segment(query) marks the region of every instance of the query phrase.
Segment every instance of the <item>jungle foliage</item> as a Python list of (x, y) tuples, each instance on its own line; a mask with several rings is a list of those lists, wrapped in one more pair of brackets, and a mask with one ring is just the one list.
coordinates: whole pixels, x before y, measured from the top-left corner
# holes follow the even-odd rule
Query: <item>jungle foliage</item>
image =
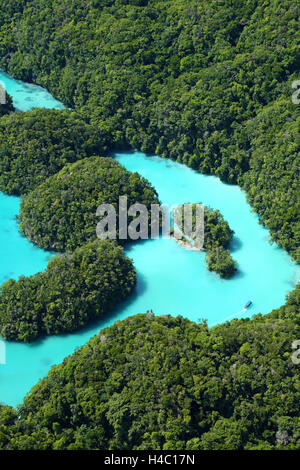
[(13, 113), (0, 119), (0, 190), (9, 194), (22, 195), (27, 193), (43, 182), (50, 176), (62, 169), (67, 163), (71, 163), (89, 156), (102, 154), (107, 151), (105, 140), (97, 128), (84, 122), (77, 113), (64, 110), (38, 109), (24, 113)]
[[(234, 232), (219, 210), (215, 210), (207, 206), (204, 206), (204, 238), (203, 249), (206, 250), (206, 256), (207, 266), (209, 270), (217, 272), (222, 278), (229, 278), (236, 272), (236, 262), (231, 256), (230, 251), (227, 249), (232, 241)], [(180, 231), (185, 234), (185, 218), (191, 215), (191, 224), (189, 237), (190, 241), (185, 237), (185, 244), (194, 246), (196, 237), (201, 235), (196, 233), (198, 229), (197, 224), (197, 205), (196, 203), (192, 204), (187, 204), (176, 207), (174, 214), (176, 225), (179, 221)], [(199, 206), (204, 204), (198, 203)]]
[[(1, 97), (0, 106), (0, 118), (5, 115), (10, 113), (14, 111), (15, 109), (13, 105), (13, 101), (11, 96), (10, 96), (5, 90), (3, 95), (3, 88), (0, 82), (0, 99)], [(5, 102), (2, 102), (3, 96)]]
[[(137, 173), (132, 173), (128, 171), (116, 161), (109, 157), (99, 157), (95, 156), (78, 161), (72, 164), (68, 164), (59, 172), (49, 178), (22, 199), (20, 211), (20, 227), (23, 233), (33, 242), (45, 249), (64, 252), (71, 251), (96, 238), (96, 227), (99, 220), (96, 216), (98, 206), (105, 203), (110, 204), (115, 208), (117, 218), (116, 233), (118, 239), (119, 215), (119, 196), (127, 195), (128, 207), (138, 202), (150, 209), (151, 203), (159, 203), (157, 193), (150, 183)], [(128, 216), (128, 221), (133, 218)]]
[[(299, 79), (300, 60), (299, 1), (292, 0), (103, 0), (2, 0), (0, 7), (0, 65), (17, 78), (43, 85), (81, 116), (87, 124), (98, 128), (101, 140), (109, 148), (128, 146), (183, 162), (199, 172), (215, 174), (227, 183), (237, 183), (246, 190), (251, 204), (270, 231), (272, 238), (300, 262), (299, 159), (299, 107), (291, 102), (293, 80)], [(0, 444), (6, 449), (299, 449), (299, 367), (291, 362), (291, 342), (300, 338), (300, 302), (298, 285), (282, 308), (264, 316), (233, 321), (208, 329), (205, 322), (196, 324), (182, 318), (139, 316), (129, 318), (110, 327), (58, 366), (29, 393), (19, 410), (0, 406)], [(142, 195), (148, 203), (158, 196), (136, 175), (130, 176), (107, 159), (99, 168), (94, 157), (68, 165), (28, 194), (22, 203), (21, 224), (24, 234), (44, 248), (73, 251), (94, 236), (94, 206), (85, 190), (86, 185), (96, 201), (95, 182), (100, 184), (102, 201), (118, 194), (114, 175), (122, 181), (134, 200)], [(103, 173), (109, 175), (108, 192), (101, 185)], [(8, 123), (10, 116), (0, 119)]]
[(234, 275), (236, 269), (236, 265), (235, 261), (232, 257), (229, 250), (224, 248), (223, 246), (217, 246), (207, 251), (206, 256), (207, 267), (210, 271), (214, 271), (218, 273), (223, 278), (229, 278)]
[(299, 209), (292, 203), (299, 202), (299, 108), (291, 102), (293, 80), (299, 79), (300, 60), (299, 3), (295, 0), (227, 0), (191, 1), (179, 0), (59, 0), (3, 0), (0, 9), (0, 65), (16, 77), (43, 85), (68, 106), (81, 111), (91, 123), (98, 127), (104, 135), (109, 134), (109, 147), (130, 145), (143, 151), (178, 160), (201, 172), (217, 174), (223, 181), (239, 184), (247, 189), (251, 203), (271, 232), (272, 237), (299, 260)]
[(26, 397), (22, 406), (16, 411), (8, 407), (0, 409), (0, 442), (5, 449), (124, 449), (185, 450), (300, 449), (299, 412), (300, 387), (298, 366), (291, 361), (291, 340), (300, 338), (299, 311), (299, 289), (288, 300), (286, 306), (265, 316), (259, 315), (251, 319), (235, 320), (209, 329), (204, 321), (197, 324), (181, 317), (137, 315), (118, 322), (102, 331), (60, 365), (52, 367), (47, 377), (41, 380)]
[(76, 249), (72, 255), (58, 255), (50, 261), (45, 271), (29, 277), (22, 277), (17, 280), (10, 280), (2, 284), (0, 291), (0, 335), (8, 340), (30, 342), (42, 336), (73, 332), (86, 325), (91, 321), (101, 318), (131, 293), (136, 283), (136, 274), (132, 262), (124, 256), (123, 249), (111, 240), (101, 241), (96, 241)]

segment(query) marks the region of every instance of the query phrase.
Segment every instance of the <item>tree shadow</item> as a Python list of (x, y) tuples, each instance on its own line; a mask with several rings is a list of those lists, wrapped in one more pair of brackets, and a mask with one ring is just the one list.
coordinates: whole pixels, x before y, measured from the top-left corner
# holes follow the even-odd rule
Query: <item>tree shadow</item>
[(229, 248), (232, 253), (233, 253), (240, 250), (243, 245), (242, 241), (235, 235), (234, 234), (232, 242), (230, 244)]
[(233, 276), (229, 279), (231, 279), (235, 280), (240, 279), (245, 277), (245, 273), (244, 272), (240, 270), (239, 266), (237, 264), (237, 269)]

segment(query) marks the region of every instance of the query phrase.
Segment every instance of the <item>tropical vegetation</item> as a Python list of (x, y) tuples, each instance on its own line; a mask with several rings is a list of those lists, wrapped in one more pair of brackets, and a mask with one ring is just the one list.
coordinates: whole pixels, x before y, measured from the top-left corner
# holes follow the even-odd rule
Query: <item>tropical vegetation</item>
[[(300, 42), (299, 27), (299, 3), (295, 0), (103, 0), (4, 0), (0, 6), (0, 66), (17, 78), (45, 86), (70, 109), (50, 116), (65, 129), (66, 138), (58, 131), (59, 142), (45, 112), (1, 117), (0, 165), (4, 174), (0, 184), (7, 192), (24, 194), (21, 211), (21, 230), (34, 242), (45, 248), (75, 253), (95, 238), (95, 211), (100, 202), (115, 202), (122, 188), (135, 201), (150, 203), (158, 200), (155, 190), (136, 174), (131, 174), (108, 158), (94, 157), (90, 154), (106, 155), (106, 150), (131, 147), (177, 160), (200, 172), (217, 175), (226, 183), (238, 183), (244, 190), (261, 223), (269, 228), (272, 239), (286, 249), (296, 261), (300, 262), (299, 147), (300, 107), (292, 102), (293, 82), (299, 79)], [(0, 445), (4, 449), (174, 449), (182, 450), (300, 449), (299, 401), (300, 397), (299, 366), (291, 361), (292, 342), (300, 339), (300, 287), (299, 283), (283, 307), (267, 315), (228, 322), (210, 329), (205, 322), (194, 323), (180, 317), (133, 316), (106, 329), (56, 367), (28, 393), (19, 409), (0, 406)], [(30, 305), (30, 290), (37, 296), (42, 289), (38, 277), (6, 284), (7, 293), (23, 292)], [(208, 252), (208, 264), (213, 269), (220, 262), (226, 266), (230, 258), (222, 244)], [(85, 147), (84, 139), (72, 143), (73, 135), (68, 128), (69, 118), (92, 141)], [(46, 128), (50, 167), (43, 161), (43, 134), (38, 128), (40, 118)], [(23, 154), (13, 120), (26, 141)], [(16, 152), (10, 149), (14, 138), (18, 145)], [(57, 258), (54, 263), (66, 263), (68, 258)], [(23, 165), (28, 158), (29, 172)]]
[(286, 249), (299, 261), (299, 211), (297, 194), (299, 157), (299, 106), (292, 103), (292, 83), (299, 78), (300, 41), (299, 32), (299, 6), (297, 0), (226, 0), (192, 1), (177, 0), (43, 0), (6, 0), (0, 6), (0, 65), (17, 78), (43, 85), (68, 106), (80, 111), (90, 123), (98, 127), (111, 148), (128, 146), (180, 161), (201, 172), (217, 174), (224, 182), (238, 183), (248, 191), (250, 201), (271, 233), (272, 238)]
[[(111, 204), (116, 212), (116, 239), (119, 235), (119, 197), (126, 196), (128, 208), (135, 203), (144, 204), (149, 210), (152, 203), (159, 203), (157, 193), (151, 184), (137, 173), (132, 173), (128, 171), (116, 161), (109, 157), (99, 157), (95, 156), (81, 160), (71, 164), (67, 164), (61, 171), (50, 177), (43, 183), (25, 196), (22, 200), (20, 211), (20, 227), (22, 232), (32, 241), (43, 248), (56, 251), (72, 251), (86, 243), (96, 239), (96, 227), (100, 219), (96, 217), (97, 208), (102, 204)], [(128, 224), (133, 217), (128, 216)]]
[(136, 274), (131, 260), (124, 256), (123, 249), (113, 241), (109, 240), (102, 241), (97, 240), (75, 250), (72, 255), (58, 255), (51, 259), (45, 271), (28, 277), (23, 276), (16, 281), (12, 279), (2, 284), (0, 291), (0, 335), (7, 340), (31, 342), (42, 336), (73, 332), (108, 313), (131, 293), (136, 283)]
[(230, 251), (226, 249), (222, 246), (217, 246), (207, 251), (206, 256), (207, 266), (210, 271), (214, 271), (220, 274), (221, 278), (229, 278), (235, 273), (236, 269), (236, 264), (235, 260), (231, 256)]
[(12, 97), (5, 91), (3, 86), (2, 86), (0, 82), (0, 118), (5, 115), (10, 113), (14, 111), (15, 109), (13, 105)]
[(205, 322), (195, 323), (181, 317), (142, 315), (136, 315), (102, 330), (84, 346), (61, 364), (52, 368), (47, 377), (41, 380), (25, 398), (21, 407), (17, 410), (7, 407), (0, 408), (0, 445), (7, 449), (77, 450), (81, 449), (166, 450), (262, 450), (299, 449), (300, 441), (299, 401), (300, 397), (299, 367), (291, 361), (291, 341), (300, 337), (299, 312), (299, 288), (288, 298), (286, 306), (265, 316), (259, 315), (251, 319), (234, 320), (210, 329)]

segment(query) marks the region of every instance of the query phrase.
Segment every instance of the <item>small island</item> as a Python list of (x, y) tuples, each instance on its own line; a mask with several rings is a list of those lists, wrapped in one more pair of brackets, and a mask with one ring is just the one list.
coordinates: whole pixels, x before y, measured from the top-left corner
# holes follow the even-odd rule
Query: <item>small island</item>
[[(78, 112), (66, 110), (44, 109), (35, 109), (31, 111), (20, 113), (10, 113), (1, 118), (0, 123), (0, 190), (7, 194), (20, 196), (24, 196), (36, 188), (49, 177), (59, 172), (66, 164), (75, 162), (96, 155), (103, 154), (108, 150), (104, 134), (96, 127), (86, 123)], [(4, 107), (0, 105), (0, 117)]]
[[(171, 229), (171, 235), (183, 248), (199, 251), (202, 249), (206, 251), (206, 261), (208, 269), (217, 273), (223, 278), (229, 278), (233, 276), (236, 271), (236, 262), (232, 257), (228, 248), (233, 238), (234, 232), (222, 215), (219, 210), (215, 210), (207, 206), (204, 206), (204, 245), (200, 250), (195, 244), (193, 234), (188, 238), (183, 235), (179, 240), (178, 236), (178, 232), (174, 225)], [(192, 229), (195, 234), (196, 216), (196, 203), (191, 204), (192, 212)], [(182, 227), (184, 224), (184, 214), (183, 205), (177, 207), (180, 211), (182, 219)]]
[(159, 201), (156, 191), (149, 182), (136, 173), (129, 172), (121, 165), (109, 157), (92, 156), (67, 164), (57, 173), (48, 177), (45, 182), (35, 187), (38, 179), (29, 181), (29, 187), (36, 188), (26, 194), (26, 189), (19, 186), (20, 179), (16, 178), (15, 182), (23, 195), (20, 213), (20, 229), (33, 242), (43, 248), (60, 253), (49, 262), (46, 270), (29, 277), (21, 276), (18, 281), (11, 279), (0, 286), (0, 335), (7, 340), (14, 341), (31, 342), (41, 337), (74, 332), (109, 312), (118, 304), (129, 296), (136, 284), (136, 272), (132, 261), (124, 255), (120, 240), (100, 240), (96, 238), (96, 211), (98, 206), (107, 201), (117, 207), (120, 195), (127, 194), (129, 206), (138, 201), (148, 206)]
[(0, 291), (0, 335), (8, 341), (31, 342), (41, 337), (74, 332), (85, 326), (90, 322), (101, 318), (130, 295), (136, 284), (136, 272), (132, 261), (124, 255), (122, 247), (112, 240), (97, 240), (76, 249), (71, 255), (56, 255), (49, 263), (45, 271), (27, 277), (23, 276), (16, 280), (11, 279), (2, 284)]

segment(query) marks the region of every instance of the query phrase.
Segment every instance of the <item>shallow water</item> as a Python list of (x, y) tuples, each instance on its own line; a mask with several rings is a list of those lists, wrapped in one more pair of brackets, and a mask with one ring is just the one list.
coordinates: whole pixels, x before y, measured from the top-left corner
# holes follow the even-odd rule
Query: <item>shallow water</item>
[(59, 101), (54, 98), (48, 91), (41, 87), (37, 85), (29, 84), (22, 81), (13, 79), (10, 75), (0, 70), (0, 84), (5, 87), (6, 90), (9, 95), (12, 96), (15, 109), (19, 111), (28, 111), (36, 107), (52, 109), (50, 108), (60, 109), (64, 109), (64, 105)]
[[(201, 202), (221, 211), (235, 232), (235, 237), (232, 247), (232, 254), (237, 261), (239, 270), (236, 276), (229, 280), (223, 280), (217, 275), (207, 271), (204, 254), (184, 249), (171, 239), (164, 239), (144, 241), (132, 245), (125, 250), (127, 255), (134, 260), (139, 279), (136, 293), (109, 316), (86, 329), (75, 334), (47, 338), (30, 345), (11, 343), (6, 343), (6, 365), (0, 365), (0, 402), (15, 406), (21, 402), (24, 396), (39, 379), (45, 376), (52, 365), (59, 363), (77, 347), (82, 345), (101, 328), (110, 325), (116, 320), (151, 309), (157, 314), (182, 315), (196, 321), (202, 318), (208, 319), (209, 325), (222, 322), (238, 313), (250, 297), (254, 302), (250, 310), (236, 316), (239, 318), (260, 312), (264, 314), (284, 303), (286, 293), (294, 287), (300, 275), (300, 268), (292, 262), (287, 253), (268, 241), (269, 232), (258, 224), (258, 219), (246, 202), (245, 194), (237, 187), (224, 184), (216, 177), (202, 175), (178, 163), (155, 156), (150, 157), (138, 152), (115, 154), (116, 159), (130, 171), (137, 171), (154, 185), (162, 202), (170, 205), (187, 202)], [(1, 259), (0, 282), (24, 274), (29, 275), (44, 269), (51, 254), (35, 247), (19, 233), (16, 218), (19, 208), (19, 199), (0, 194), (0, 255)], [(31, 98), (31, 107), (41, 106), (40, 98), (44, 95), (48, 107), (58, 107), (58, 102), (49, 96), (46, 91), (36, 93), (36, 87), (27, 84), (25, 87)], [(22, 83), (9, 79), (10, 87), (9, 91), (14, 97)], [(22, 102), (21, 92), (18, 96), (18, 108), (26, 110), (29, 102)]]

